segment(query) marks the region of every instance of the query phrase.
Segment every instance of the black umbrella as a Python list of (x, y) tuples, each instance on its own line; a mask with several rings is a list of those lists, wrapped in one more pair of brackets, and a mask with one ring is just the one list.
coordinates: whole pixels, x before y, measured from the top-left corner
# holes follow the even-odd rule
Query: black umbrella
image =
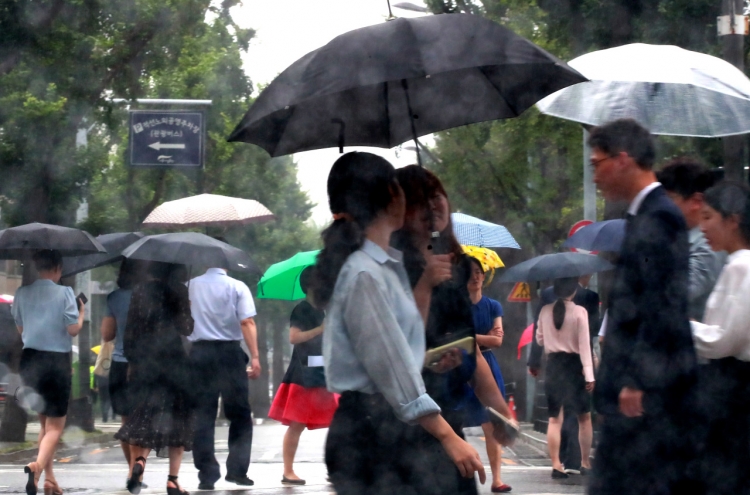
[(198, 266), (222, 268), (237, 271), (261, 273), (257, 266), (244, 251), (200, 233), (190, 232), (181, 232), (147, 236), (139, 240), (125, 249), (121, 254), (127, 258)]
[(411, 138), (470, 123), (516, 117), (542, 98), (570, 85), (586, 81), (583, 76), (552, 55), (506, 28), (477, 15), (449, 14), (396, 20), (348, 32), (303, 57), (282, 72), (260, 95), (227, 140), (257, 144), (274, 156), (322, 148), (360, 145), (391, 148)]
[(32, 223), (6, 229), (0, 231), (0, 259), (23, 259), (31, 255), (33, 251), (44, 249), (54, 249), (60, 251), (63, 256), (78, 256), (96, 253), (105, 253), (106, 249), (88, 233), (79, 229), (39, 223)]
[(509, 269), (498, 279), (502, 282), (531, 282), (570, 277), (576, 277), (614, 269), (614, 265), (607, 261), (595, 255), (579, 253), (556, 253), (536, 257), (516, 265)]
[(122, 251), (127, 247), (143, 237), (145, 234), (138, 232), (127, 232), (125, 233), (116, 233), (100, 235), (96, 238), (106, 250), (106, 253), (98, 253), (89, 255), (72, 257), (64, 257), (63, 262), (63, 277), (71, 276), (81, 272), (116, 262), (122, 260)]

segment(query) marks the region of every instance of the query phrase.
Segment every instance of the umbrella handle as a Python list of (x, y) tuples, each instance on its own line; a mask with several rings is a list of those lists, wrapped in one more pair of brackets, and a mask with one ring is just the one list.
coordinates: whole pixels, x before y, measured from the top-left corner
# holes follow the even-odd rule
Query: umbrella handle
[(404, 90), (407, 106), (412, 134), (415, 145), (417, 156), (417, 161), (419, 166), (423, 167), (421, 156), (419, 149), (419, 145), (414, 120), (416, 116), (414, 114), (411, 107), (410, 99), (408, 89), (408, 82), (405, 78), (401, 80), (402, 86)]
[(345, 122), (341, 119), (335, 118), (331, 119), (331, 123), (340, 125), (339, 132), (339, 138), (338, 143), (340, 155), (344, 153), (343, 149), (345, 140), (344, 135), (345, 137)]

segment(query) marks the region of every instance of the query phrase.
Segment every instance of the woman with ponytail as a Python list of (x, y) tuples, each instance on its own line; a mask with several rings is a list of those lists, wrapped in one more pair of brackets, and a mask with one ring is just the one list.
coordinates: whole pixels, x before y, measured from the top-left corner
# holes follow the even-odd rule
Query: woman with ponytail
[(311, 289), (315, 304), (326, 311), (323, 353), (327, 386), (330, 391), (341, 394), (339, 405), (331, 423), (325, 450), (325, 457), (330, 479), (338, 495), (397, 493), (424, 494), (455, 494), (462, 478), (473, 480), (476, 472), (484, 484), (485, 472), (476, 450), (458, 436), (441, 415), (439, 406), (427, 393), (420, 373), (426, 350), (424, 325), (401, 261), (401, 253), (389, 246), (391, 234), (403, 225), (405, 204), (403, 192), (396, 179), (395, 169), (385, 160), (373, 154), (356, 152), (344, 155), (332, 166), (327, 185), (330, 209), (336, 220), (322, 234), (324, 245), (315, 265)]
[(568, 477), (560, 460), (560, 448), (563, 413), (576, 414), (579, 424), (579, 438), (581, 453), (581, 475), (588, 475), (591, 469), (590, 456), (593, 434), (591, 415), (591, 399), (590, 395), (594, 388), (594, 372), (589, 333), (588, 316), (586, 309), (571, 302), (578, 288), (578, 277), (555, 279), (553, 287), (557, 301), (543, 307), (539, 316), (536, 337), (538, 343), (544, 347), (547, 358), (545, 389), (548, 404), (549, 420), (547, 431), (547, 443), (553, 467), (552, 478), (561, 479)]

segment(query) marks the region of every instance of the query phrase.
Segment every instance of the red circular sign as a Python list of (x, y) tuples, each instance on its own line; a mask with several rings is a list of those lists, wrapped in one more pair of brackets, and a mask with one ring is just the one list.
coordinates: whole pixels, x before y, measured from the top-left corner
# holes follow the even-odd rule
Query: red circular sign
[[(594, 223), (593, 221), (589, 220), (582, 220), (575, 223), (569, 231), (568, 238), (572, 237), (576, 232), (585, 227)], [(593, 252), (581, 249), (574, 248), (570, 248), (571, 251), (580, 253), (589, 254), (597, 254), (597, 252)]]

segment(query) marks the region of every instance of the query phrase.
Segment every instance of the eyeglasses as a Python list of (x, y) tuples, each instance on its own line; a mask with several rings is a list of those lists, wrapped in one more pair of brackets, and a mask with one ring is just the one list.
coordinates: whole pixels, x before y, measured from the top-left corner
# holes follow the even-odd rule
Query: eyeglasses
[(609, 155), (605, 157), (598, 160), (594, 160), (590, 161), (590, 165), (592, 168), (596, 168), (596, 166), (602, 162), (611, 158), (614, 158), (614, 155)]

